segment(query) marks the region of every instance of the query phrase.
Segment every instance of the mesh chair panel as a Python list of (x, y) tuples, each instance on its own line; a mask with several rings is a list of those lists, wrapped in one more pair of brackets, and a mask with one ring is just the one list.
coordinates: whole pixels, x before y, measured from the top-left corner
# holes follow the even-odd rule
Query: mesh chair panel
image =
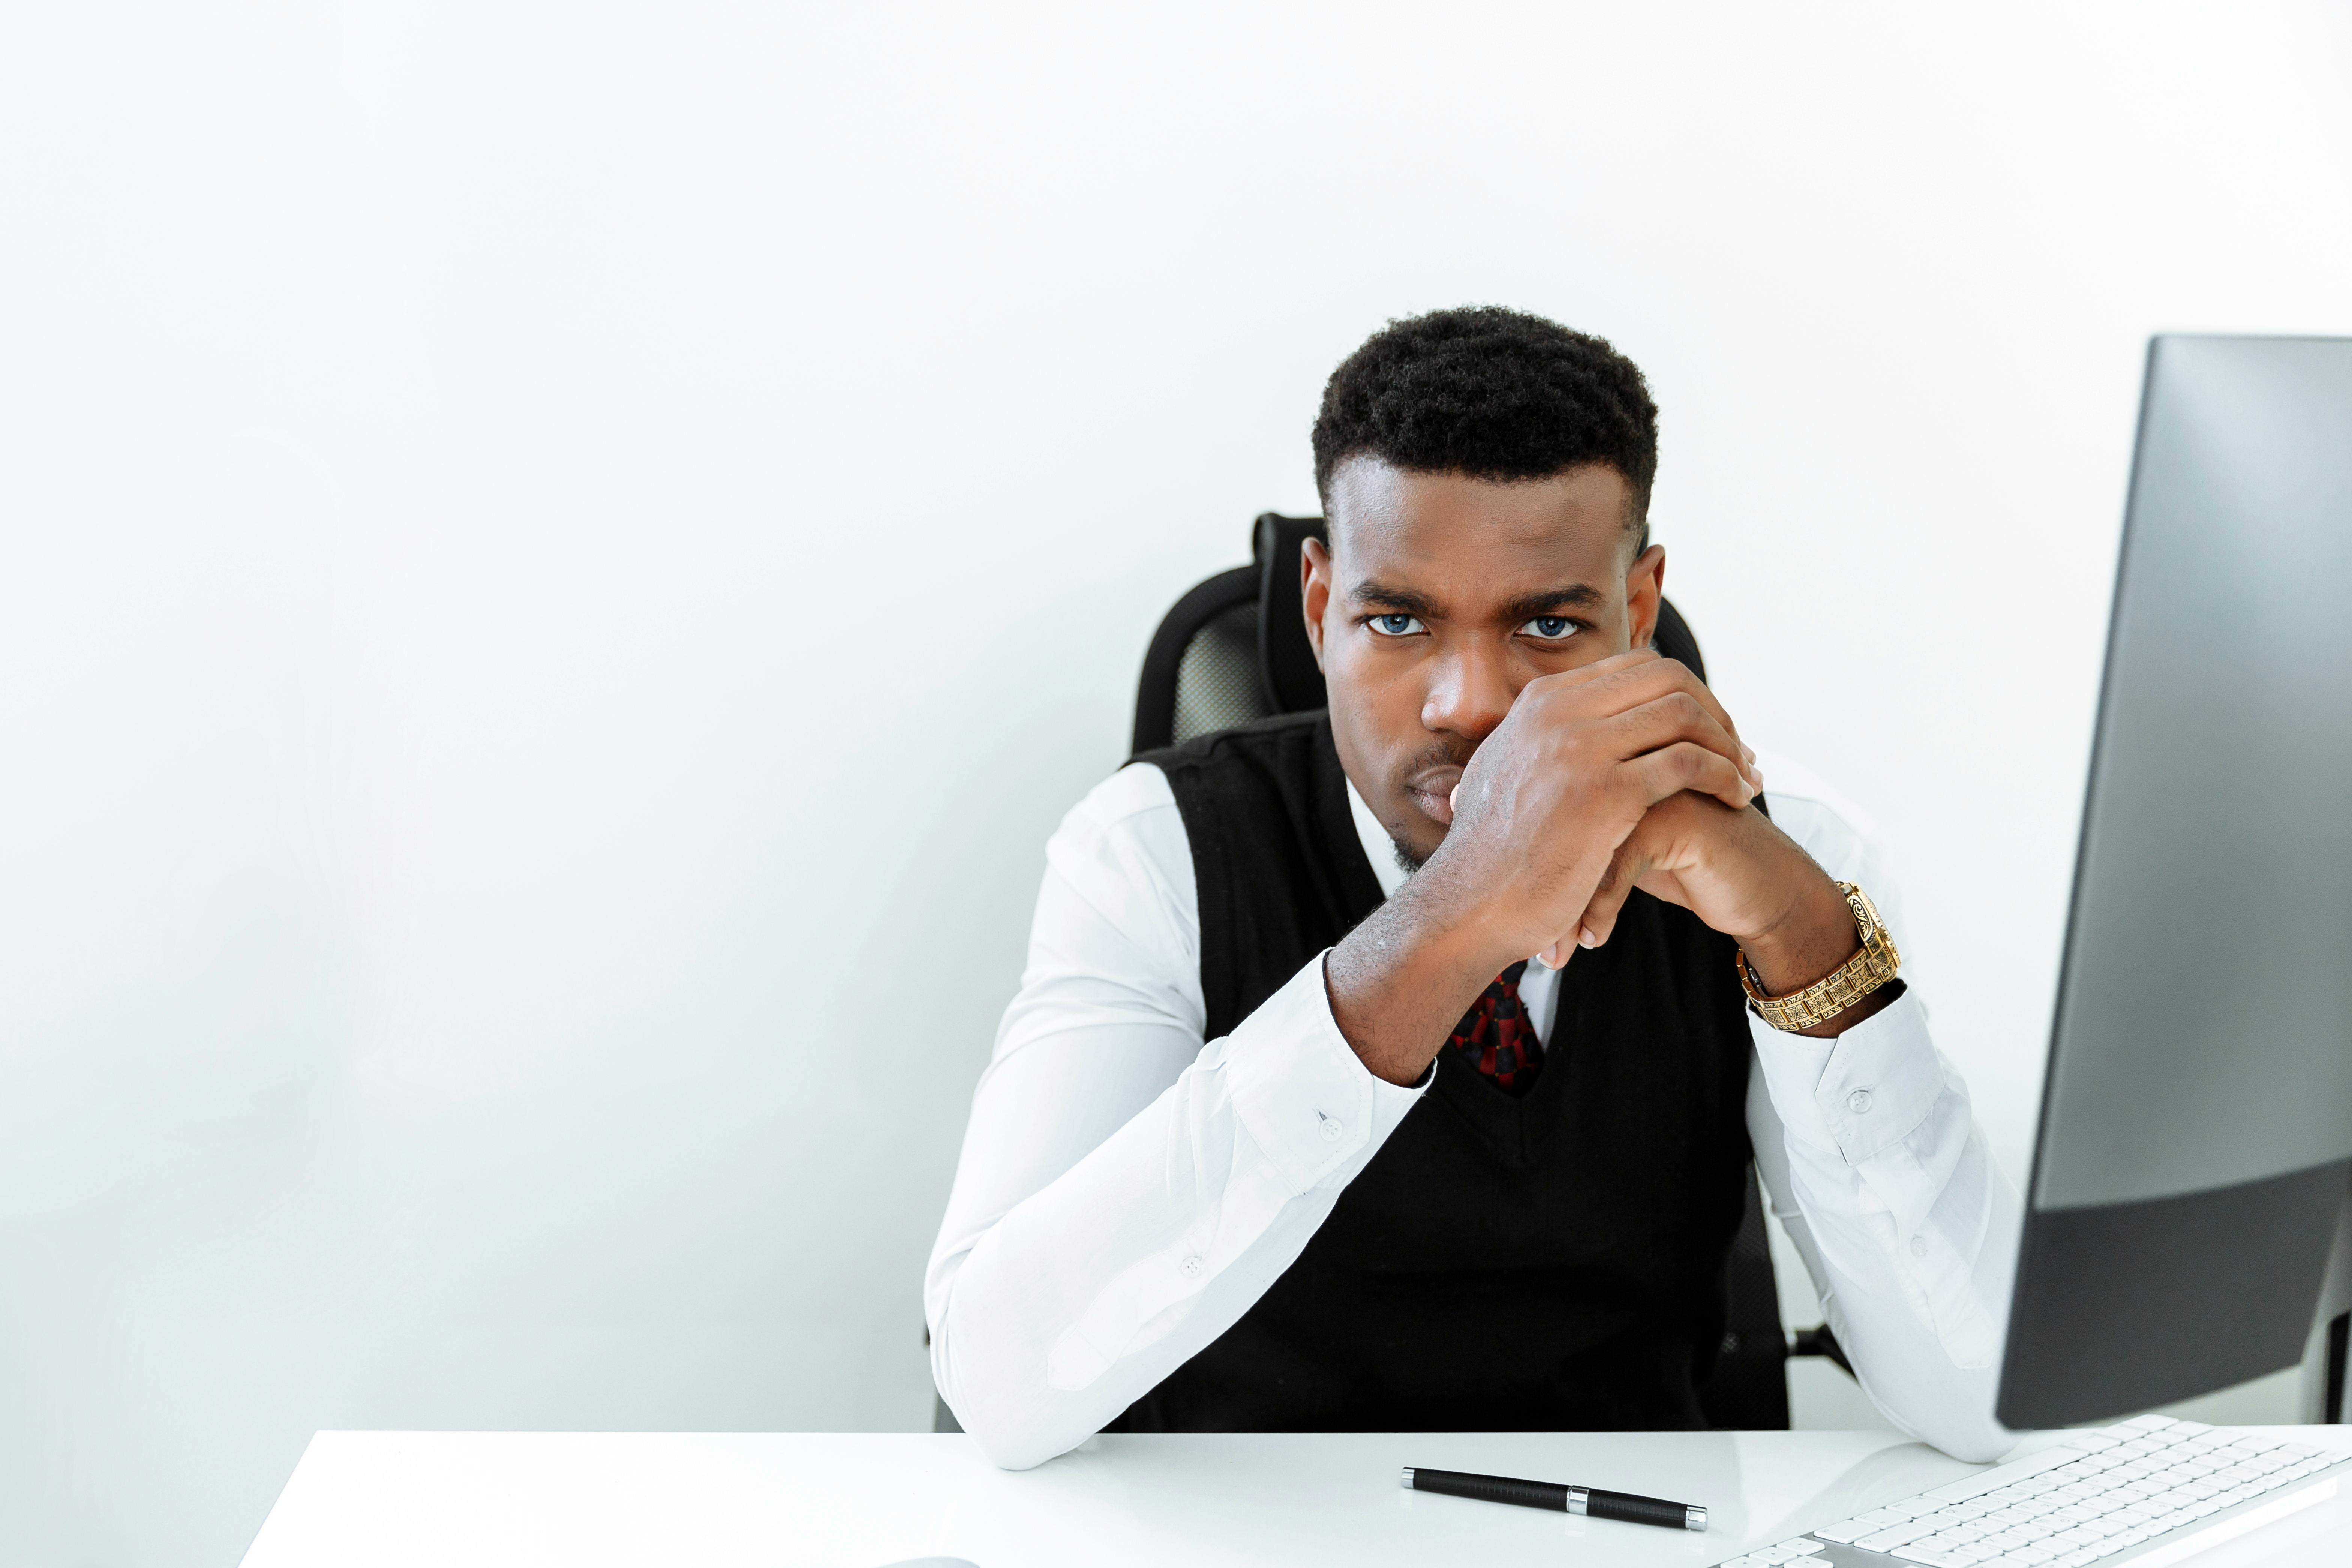
[(1206, 621), (1185, 646), (1177, 668), (1172, 742), (1178, 744), (1198, 734), (1237, 726), (1269, 715), (1258, 668), (1257, 605), (1254, 599), (1227, 609)]

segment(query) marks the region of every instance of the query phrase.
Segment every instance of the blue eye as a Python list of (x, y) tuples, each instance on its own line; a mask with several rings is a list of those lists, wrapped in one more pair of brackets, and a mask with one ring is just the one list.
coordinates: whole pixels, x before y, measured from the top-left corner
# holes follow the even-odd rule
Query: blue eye
[(1388, 614), (1371, 616), (1367, 624), (1378, 634), (1386, 637), (1402, 637), (1412, 635), (1423, 629), (1417, 617), (1402, 614)]
[(1522, 625), (1522, 633), (1542, 640), (1561, 640), (1573, 634), (1578, 628), (1576, 623), (1566, 617), (1552, 616), (1534, 617)]

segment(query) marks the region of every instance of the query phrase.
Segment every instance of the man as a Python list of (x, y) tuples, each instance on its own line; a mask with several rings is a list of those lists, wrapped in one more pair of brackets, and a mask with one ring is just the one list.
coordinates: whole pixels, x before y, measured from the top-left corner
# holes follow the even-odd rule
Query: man
[[(939, 1389), (1000, 1465), (1033, 1466), (1100, 1430), (1677, 1428), (1705, 1425), (1695, 1394), (1723, 1331), (1723, 1278), (1751, 1155), (1867, 1391), (1895, 1424), (1965, 1458), (1991, 1458), (2009, 1445), (1990, 1412), (2019, 1214), (1878, 921), (1899, 919), (1892, 879), (1867, 823), (1795, 767), (1774, 761), (1771, 787), (1721, 704), (1682, 666), (1649, 651), (1664, 566), (1644, 521), (1656, 459), (1655, 411), (1639, 371), (1604, 342), (1528, 315), (1480, 308), (1393, 322), (1334, 372), (1313, 435), (1329, 544), (1306, 546), (1303, 611), (1328, 685), (1328, 711), (1270, 720), (1138, 760), (1091, 792), (1051, 840), (1026, 971), (981, 1084), (925, 1292)], [(1817, 694), (1824, 724), (1862, 716), (1843, 690)]]

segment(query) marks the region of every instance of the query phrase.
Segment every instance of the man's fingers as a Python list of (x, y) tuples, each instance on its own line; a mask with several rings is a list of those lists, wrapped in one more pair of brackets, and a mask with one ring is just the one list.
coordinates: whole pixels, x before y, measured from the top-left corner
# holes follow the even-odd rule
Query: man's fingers
[(1637, 649), (1529, 683), (1529, 692), (1543, 685), (1552, 686), (1590, 721), (1620, 716), (1679, 692), (1706, 712), (1730, 739), (1733, 758), (1743, 765), (1753, 763), (1754, 753), (1740, 742), (1737, 727), (1715, 694), (1685, 666), (1648, 649)]
[(1685, 740), (1620, 763), (1621, 772), (1645, 794), (1644, 808), (1684, 790), (1712, 796), (1732, 809), (1742, 810), (1753, 800), (1757, 792), (1745, 773), (1717, 751)]
[(1605, 728), (1621, 749), (1620, 756), (1631, 757), (1685, 740), (1720, 753), (1754, 784), (1756, 777), (1745, 748), (1709, 708), (1686, 690), (1675, 689), (1606, 721)]
[(1555, 683), (1564, 688), (1587, 685), (1605, 680), (1627, 671), (1660, 662), (1663, 657), (1653, 648), (1634, 648), (1579, 667), (1540, 679)]
[(1597, 947), (1603, 944), (1612, 933), (1622, 909), (1637, 881), (1640, 869), (1640, 857), (1630, 840), (1619, 846), (1572, 937), (1578, 946)]

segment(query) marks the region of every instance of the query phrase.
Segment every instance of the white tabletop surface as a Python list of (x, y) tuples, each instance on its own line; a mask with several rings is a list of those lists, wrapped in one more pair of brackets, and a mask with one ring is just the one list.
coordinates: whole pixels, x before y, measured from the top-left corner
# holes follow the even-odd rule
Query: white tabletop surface
[[(817, 1564), (867, 1568), (928, 1556), (962, 1557), (982, 1568), (1286, 1563), (1675, 1564), (1697, 1568), (1954, 1479), (1974, 1468), (1886, 1433), (1108, 1436), (1028, 1473), (1000, 1472), (961, 1434), (748, 1435), (383, 1433), (321, 1432), (314, 1437), (245, 1561), (246, 1568), (457, 1565)], [(1713, 1529), (1702, 1535), (1402, 1491), (1397, 1472), (1406, 1465), (1496, 1473), (1649, 1494), (1709, 1507)], [(2194, 1559), (2195, 1568), (2352, 1563), (2352, 1487), (2341, 1495)], [(2352, 1452), (2352, 1426), (2262, 1429)]]

